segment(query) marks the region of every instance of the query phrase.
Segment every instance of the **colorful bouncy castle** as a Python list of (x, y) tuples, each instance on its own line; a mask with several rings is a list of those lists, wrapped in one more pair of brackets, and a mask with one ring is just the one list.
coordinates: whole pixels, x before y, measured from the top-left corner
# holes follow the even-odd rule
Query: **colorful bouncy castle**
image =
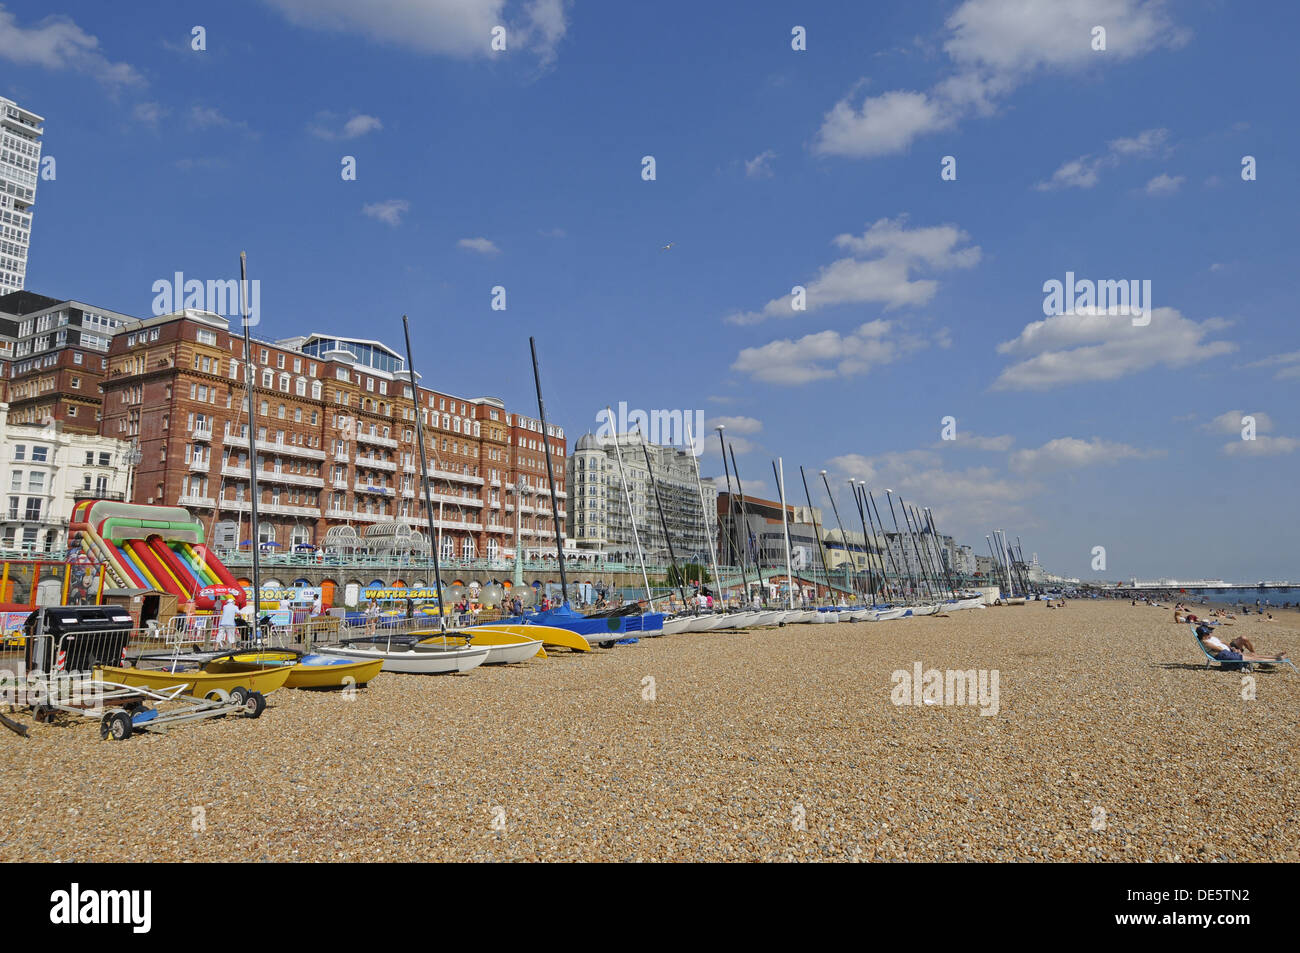
[(207, 550), (202, 523), (181, 507), (144, 505), (102, 500), (83, 500), (75, 504), (69, 526), (69, 547), (103, 564), (109, 584), (118, 588), (153, 590), (173, 594), (182, 602), (192, 599), (197, 609), (211, 609), (223, 597), (232, 596), (237, 606), (244, 606), (246, 593), (216, 556)]

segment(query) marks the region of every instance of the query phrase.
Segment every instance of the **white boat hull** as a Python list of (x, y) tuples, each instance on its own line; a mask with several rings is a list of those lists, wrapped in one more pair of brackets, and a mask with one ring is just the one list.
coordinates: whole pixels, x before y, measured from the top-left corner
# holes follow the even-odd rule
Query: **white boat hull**
[(435, 647), (419, 647), (395, 649), (379, 648), (363, 648), (349, 645), (328, 647), (329, 654), (354, 659), (383, 659), (382, 671), (395, 673), (424, 674), (464, 673), (482, 664), (487, 660), (491, 646), (446, 649)]
[(692, 631), (698, 620), (695, 616), (680, 616), (674, 618), (665, 620), (662, 630), (664, 634), (673, 634), (688, 631)]
[(872, 615), (868, 617), (873, 621), (888, 621), (903, 618), (908, 610), (902, 607), (890, 607), (892, 608), (877, 610), (871, 610)]

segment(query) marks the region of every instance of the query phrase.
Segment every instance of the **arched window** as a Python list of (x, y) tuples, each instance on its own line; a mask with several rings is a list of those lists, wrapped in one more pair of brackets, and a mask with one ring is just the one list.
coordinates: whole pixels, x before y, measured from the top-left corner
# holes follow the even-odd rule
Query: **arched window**
[(462, 558), (466, 560), (472, 560), (475, 556), (475, 552), (476, 548), (474, 539), (471, 537), (465, 537), (462, 542)]
[(264, 369), (262, 376), (262, 387), (268, 389), (273, 387), (274, 383), (274, 372), (270, 369)]
[(305, 377), (298, 377), (296, 381), (296, 396), (303, 397), (306, 395), (307, 381)]
[(263, 416), (267, 416), (269, 413), (269, 403), (264, 400), (260, 404), (260, 414)]
[(280, 385), (280, 390), (285, 393), (288, 393), (290, 388), (290, 375), (286, 373), (280, 375), (279, 383)]
[(440, 558), (443, 560), (450, 560), (454, 557), (455, 547), (454, 539), (450, 536), (444, 535), (442, 538), (440, 548)]
[(282, 403), (278, 405), (277, 415), (279, 419), (285, 419), (286, 413), (286, 406)]
[(313, 400), (320, 400), (322, 395), (322, 382), (318, 380), (313, 380), (311, 387), (311, 395)]

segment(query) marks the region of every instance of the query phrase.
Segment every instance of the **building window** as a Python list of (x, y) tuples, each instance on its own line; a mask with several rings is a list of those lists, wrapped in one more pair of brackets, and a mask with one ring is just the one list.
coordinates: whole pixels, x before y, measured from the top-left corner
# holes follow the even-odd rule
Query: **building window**
[(14, 448), (14, 454), (13, 459), (17, 461), (25, 460), (25, 446), (21, 444), (17, 444)]
[(210, 330), (200, 329), (196, 333), (196, 339), (197, 343), (210, 346), (216, 346), (217, 342), (217, 336), (215, 332)]
[(31, 462), (47, 462), (48, 447), (38, 446), (32, 446)]

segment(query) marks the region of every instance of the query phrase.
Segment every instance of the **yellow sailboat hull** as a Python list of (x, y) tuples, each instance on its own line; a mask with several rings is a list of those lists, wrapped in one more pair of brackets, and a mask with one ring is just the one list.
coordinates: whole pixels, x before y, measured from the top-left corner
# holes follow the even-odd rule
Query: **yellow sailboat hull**
[(322, 689), (364, 685), (378, 675), (382, 667), (382, 659), (349, 661), (326, 665), (296, 663), (296, 653), (271, 650), (251, 651), (208, 663), (204, 671), (215, 673), (237, 673), (284, 667), (289, 668), (289, 675), (283, 687), (299, 689)]
[(236, 687), (244, 687), (266, 695), (284, 686), (290, 675), (290, 667), (286, 666), (239, 672), (221, 673), (198, 671), (169, 672), (164, 670), (103, 666), (95, 670), (102, 680), (130, 686), (148, 688), (155, 691), (185, 685), (187, 694), (201, 698), (216, 690), (228, 692)]
[[(544, 646), (569, 648), (576, 651), (591, 651), (591, 645), (583, 636), (566, 629), (548, 626), (515, 624), (497, 625), (486, 625), (470, 627), (474, 643), (482, 645), (507, 644), (536, 640), (540, 640)], [(423, 641), (431, 641), (443, 637), (435, 630), (430, 630), (426, 633), (415, 633), (428, 636)], [(488, 641), (503, 636), (513, 636), (510, 640)], [(448, 634), (448, 638), (455, 638), (455, 632)], [(544, 650), (538, 656), (544, 656)]]

